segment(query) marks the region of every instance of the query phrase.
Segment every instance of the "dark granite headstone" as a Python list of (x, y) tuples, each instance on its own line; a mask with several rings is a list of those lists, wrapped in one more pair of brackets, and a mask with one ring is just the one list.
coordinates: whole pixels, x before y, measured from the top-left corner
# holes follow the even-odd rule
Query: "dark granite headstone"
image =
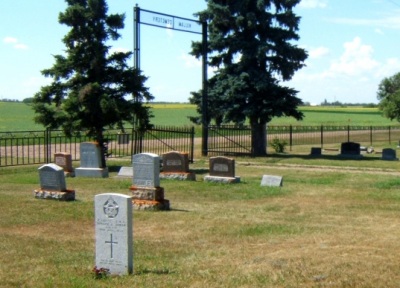
[(174, 151), (163, 154), (162, 158), (163, 168), (163, 172), (188, 172), (189, 170), (189, 165), (188, 154), (186, 153), (182, 153)]
[(360, 155), (360, 145), (359, 143), (351, 142), (345, 142), (341, 144), (341, 155), (357, 156)]
[(235, 160), (230, 158), (219, 156), (217, 157), (211, 157), (209, 162), (210, 176), (225, 177), (230, 177), (234, 178), (235, 176)]
[(390, 148), (386, 148), (382, 150), (382, 160), (398, 160), (396, 156), (396, 150)]

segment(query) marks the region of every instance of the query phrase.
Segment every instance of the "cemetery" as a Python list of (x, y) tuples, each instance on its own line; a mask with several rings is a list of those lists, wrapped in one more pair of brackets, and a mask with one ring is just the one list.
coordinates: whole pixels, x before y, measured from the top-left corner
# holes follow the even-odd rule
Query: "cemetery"
[[(207, 287), (279, 286), (283, 283), (301, 283), (307, 287), (323, 283), (338, 286), (356, 283), (365, 286), (380, 283), (390, 286), (398, 280), (391, 271), (396, 271), (396, 256), (400, 249), (398, 244), (400, 203), (398, 196), (400, 165), (392, 148), (378, 147), (382, 154), (371, 154), (361, 151), (362, 157), (343, 157), (340, 151), (322, 151), (317, 158), (306, 151), (302, 154), (272, 154), (266, 158), (212, 156), (204, 157), (197, 155), (195, 161), (186, 165), (180, 152), (173, 151), (160, 155), (149, 153), (138, 154), (128, 158), (108, 160), (108, 177), (71, 177), (66, 175), (82, 167), (81, 161), (73, 161), (65, 167), (52, 163), (40, 166), (4, 167), (0, 176), (3, 208), (0, 228), (3, 238), (0, 252), (6, 264), (0, 273), (4, 286), (37, 286), (38, 281), (61, 287), (70, 286), (94, 286), (99, 285), (125, 287), (161, 287), (167, 282), (176, 287), (185, 287), (187, 283), (203, 282)], [(31, 190), (50, 191), (55, 195), (74, 189), (74, 201), (63, 201), (59, 198), (32, 197)], [(162, 173), (180, 173), (175, 166), (196, 175), (196, 179), (188, 181), (171, 177), (162, 177)], [(53, 159), (61, 165), (70, 161), (56, 157), (68, 158), (67, 152), (56, 152)], [(232, 183), (225, 181), (207, 181), (208, 177), (241, 179)], [(125, 177), (117, 177), (123, 167)], [(5, 277), (5, 273), (14, 273), (15, 277)], [(95, 161), (89, 157), (84, 162)], [(14, 249), (24, 249), (22, 254)]]
[[(56, 65), (42, 73), (52, 76), (58, 83), (43, 87), (34, 97), (33, 107), (42, 117), (34, 118), (48, 127), (43, 135), (44, 154), (38, 162), (26, 160), (11, 136), (0, 152), (12, 164), (0, 167), (0, 287), (398, 287), (400, 250), (400, 162), (390, 141), (372, 147), (372, 126), (370, 127), (368, 146), (350, 137), (350, 125), (338, 132), (307, 127), (318, 141), (303, 143), (292, 152), (293, 141), (299, 140), (306, 132), (290, 125), (290, 134), (275, 133), (265, 124), (274, 117), (285, 115), (301, 121), (301, 113), (295, 110), (302, 102), (291, 89), (279, 89), (273, 80), (277, 76), (289, 80), (307, 57), (305, 49), (286, 43), (295, 39), (298, 24), (294, 13), (281, 13), (278, 4), (287, 12), (291, 12), (291, 2), (275, 3), (275, 14), (263, 11), (261, 1), (254, 8), (240, 12), (252, 13), (258, 22), (271, 16), (270, 31), (289, 31), (282, 41), (271, 36), (269, 45), (259, 44), (264, 33), (246, 38), (246, 45), (258, 44), (261, 52), (275, 57), (255, 57), (246, 49), (234, 52), (242, 55), (237, 61), (268, 61), (274, 75), (265, 69), (220, 73), (215, 86), (207, 84), (208, 57), (240, 45), (235, 29), (241, 33), (255, 30), (251, 21), (235, 21), (237, 26), (229, 28), (223, 15), (202, 22), (141, 9), (137, 4), (134, 9), (134, 70), (125, 68), (129, 53), (116, 52), (111, 54), (105, 40), (93, 40), (92, 35), (117, 40), (125, 15), (107, 17), (105, 3), (90, 0), (85, 9), (79, 1), (68, 1), (67, 13), (60, 13), (60, 23), (74, 28), (64, 39), (67, 56), (55, 56)], [(202, 56), (202, 147), (194, 141), (194, 129), (186, 129), (183, 152), (163, 141), (172, 139), (172, 135), (143, 140), (151, 129), (149, 109), (141, 105), (154, 99), (143, 85), (147, 77), (140, 77), (140, 24), (178, 30), (202, 35), (202, 43), (194, 41), (192, 55)], [(207, 105), (219, 103), (222, 115), (229, 115), (245, 108), (251, 129), (223, 131), (207, 125), (207, 119), (222, 116)], [(58, 123), (75, 143), (62, 140), (57, 147), (50, 128)], [(28, 154), (36, 154), (35, 145), (41, 145), (41, 138), (27, 139)], [(112, 141), (104, 127), (118, 127), (117, 139)], [(164, 151), (161, 154), (150, 149), (152, 143), (163, 142)], [(276, 144), (274, 153), (266, 140), (270, 131)], [(226, 72), (237, 65), (221, 57)], [(122, 123), (137, 123), (129, 135)], [(87, 65), (89, 78), (76, 68)], [(232, 103), (243, 90), (246, 100)], [(207, 15), (212, 15), (218, 5), (210, 5)], [(13, 166), (15, 159), (23, 159), (23, 166)], [(243, 118), (227, 119), (242, 125)], [(324, 133), (334, 142), (324, 143)], [(207, 37), (207, 25), (214, 24)], [(264, 104), (270, 112), (258, 109)], [(290, 151), (284, 151), (289, 139)], [(131, 94), (134, 101), (123, 98)]]

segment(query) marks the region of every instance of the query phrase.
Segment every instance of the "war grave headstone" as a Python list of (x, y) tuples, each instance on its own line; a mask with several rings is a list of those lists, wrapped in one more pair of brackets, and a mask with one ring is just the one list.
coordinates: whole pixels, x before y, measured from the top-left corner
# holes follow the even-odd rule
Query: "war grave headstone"
[(282, 176), (270, 175), (263, 175), (261, 182), (261, 186), (274, 187), (282, 187), (283, 185), (283, 178)]
[(162, 155), (162, 164), (163, 170), (160, 174), (160, 178), (163, 179), (192, 180), (193, 182), (196, 178), (195, 173), (189, 171), (189, 164), (188, 153), (183, 153), (176, 151), (172, 151)]
[(94, 200), (95, 204), (95, 259), (96, 271), (106, 271), (112, 275), (124, 275), (133, 273), (133, 227), (132, 204), (132, 197), (126, 195), (114, 193), (103, 193), (95, 196)]
[(360, 145), (359, 143), (351, 142), (343, 142), (345, 143), (341, 143), (341, 152), (340, 156), (342, 157), (355, 158), (361, 158), (363, 157), (360, 152)]
[(108, 177), (108, 167), (102, 168), (101, 161), (101, 156), (102, 150), (98, 143), (92, 142), (84, 142), (80, 144), (80, 164), (81, 166), (75, 169), (75, 173), (76, 177), (91, 177), (104, 178)]
[(141, 210), (170, 210), (170, 201), (164, 198), (164, 188), (160, 186), (160, 158), (157, 154), (149, 153), (140, 153), (142, 154), (137, 154), (132, 157), (133, 169), (133, 179), (131, 187), (129, 188), (132, 194), (132, 201), (134, 209)]
[(72, 157), (70, 153), (62, 152), (56, 152), (54, 155), (54, 163), (64, 169), (64, 173), (66, 177), (74, 177), (75, 175), (74, 170), (72, 166)]
[(240, 177), (235, 175), (235, 160), (233, 159), (221, 156), (211, 157), (209, 160), (209, 175), (205, 176), (204, 180), (208, 182), (234, 183), (240, 182)]
[(388, 161), (398, 160), (397, 156), (396, 155), (396, 150), (389, 148), (384, 148), (382, 151), (382, 155), (381, 159), (384, 160), (390, 160)]
[(63, 168), (53, 163), (41, 166), (38, 170), (39, 172), (40, 185), (40, 189), (34, 189), (34, 197), (41, 199), (50, 199), (67, 201), (71, 200), (75, 200), (75, 191), (66, 188), (66, 184), (64, 172)]

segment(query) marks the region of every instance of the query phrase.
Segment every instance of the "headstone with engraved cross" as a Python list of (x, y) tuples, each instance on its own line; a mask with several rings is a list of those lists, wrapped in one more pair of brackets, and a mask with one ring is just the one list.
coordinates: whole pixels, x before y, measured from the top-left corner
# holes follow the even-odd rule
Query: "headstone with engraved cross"
[(95, 221), (96, 255), (95, 260), (97, 272), (104, 269), (113, 275), (121, 275), (133, 273), (133, 228), (132, 205), (132, 198), (126, 195), (114, 193), (103, 193), (95, 196)]

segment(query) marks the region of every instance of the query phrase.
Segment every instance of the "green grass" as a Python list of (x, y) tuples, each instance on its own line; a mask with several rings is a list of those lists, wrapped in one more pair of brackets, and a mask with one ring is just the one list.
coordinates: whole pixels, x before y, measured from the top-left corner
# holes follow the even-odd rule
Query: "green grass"
[[(299, 107), (306, 117), (301, 121), (297, 121), (293, 118), (286, 117), (273, 119), (269, 125), (339, 125), (380, 126), (397, 125), (398, 123), (383, 117), (381, 112), (376, 108), (369, 108), (351, 107), (347, 108), (335, 107)], [(4, 102), (0, 102), (0, 131), (18, 131), (43, 130), (43, 127), (33, 122), (34, 113), (29, 105), (22, 103)], [(154, 116), (151, 121), (154, 125), (173, 126), (191, 126), (193, 125), (189, 118), (197, 115), (196, 108), (194, 105), (186, 104), (153, 104), (151, 109)]]
[[(101, 193), (114, 192), (129, 195), (131, 180), (114, 178), (120, 166), (130, 165), (129, 160), (110, 161), (110, 178), (103, 179), (83, 178), (67, 178), (67, 188), (76, 190), (77, 201), (67, 202), (33, 199), (32, 190), (38, 188), (38, 166), (5, 167), (0, 170), (0, 202), (2, 206), (0, 229), (1, 287), (302, 287), (396, 287), (399, 282), (398, 268), (400, 211), (399, 180), (400, 162), (372, 159), (350, 160), (339, 166), (337, 161), (330, 158), (308, 158), (295, 155), (276, 156), (258, 159), (236, 158), (236, 174), (241, 177), (241, 184), (206, 183), (202, 179), (207, 174), (208, 158), (201, 158), (191, 165), (191, 170), (196, 173), (197, 181), (160, 180), (173, 210), (166, 212), (134, 211), (134, 275), (95, 279), (92, 270), (94, 266), (94, 196)], [(282, 175), (284, 180), (281, 188), (260, 187), (261, 177), (267, 175)], [(366, 165), (373, 169), (364, 170)]]

